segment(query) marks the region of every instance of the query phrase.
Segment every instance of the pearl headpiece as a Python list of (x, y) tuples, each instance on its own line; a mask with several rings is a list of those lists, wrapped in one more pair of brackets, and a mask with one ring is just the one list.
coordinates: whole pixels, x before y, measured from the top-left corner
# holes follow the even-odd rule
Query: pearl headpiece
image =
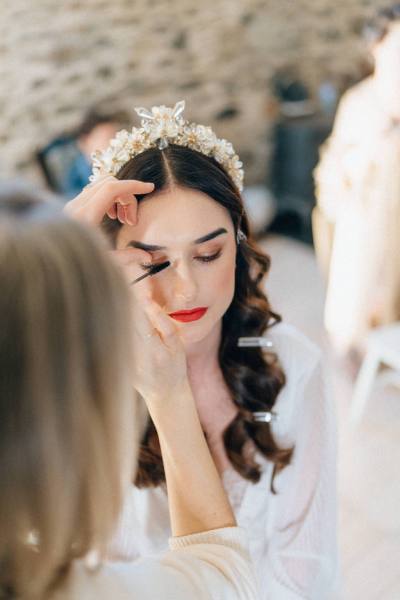
[(119, 131), (111, 141), (109, 147), (103, 152), (97, 151), (92, 155), (93, 163), (93, 170), (89, 181), (94, 182), (104, 173), (115, 176), (123, 166), (131, 159), (148, 149), (157, 147), (161, 150), (166, 148), (170, 143), (196, 150), (204, 155), (212, 157), (223, 166), (239, 190), (243, 190), (243, 173), (242, 164), (231, 143), (224, 139), (219, 139), (210, 127), (190, 123), (183, 118), (182, 114), (185, 108), (185, 101), (180, 101), (172, 108), (164, 106), (153, 106), (150, 111), (144, 108), (135, 108), (136, 113), (142, 118), (140, 128), (133, 127), (131, 131), (123, 130)]

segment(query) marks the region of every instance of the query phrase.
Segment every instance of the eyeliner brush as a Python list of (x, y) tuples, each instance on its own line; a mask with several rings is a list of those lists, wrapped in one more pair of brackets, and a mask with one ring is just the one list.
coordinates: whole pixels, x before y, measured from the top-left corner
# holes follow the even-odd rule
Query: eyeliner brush
[(155, 265), (150, 268), (148, 272), (132, 281), (131, 285), (135, 284), (139, 282), (145, 278), (151, 276), (153, 276), (170, 266), (171, 262), (169, 261), (165, 261), (165, 262)]

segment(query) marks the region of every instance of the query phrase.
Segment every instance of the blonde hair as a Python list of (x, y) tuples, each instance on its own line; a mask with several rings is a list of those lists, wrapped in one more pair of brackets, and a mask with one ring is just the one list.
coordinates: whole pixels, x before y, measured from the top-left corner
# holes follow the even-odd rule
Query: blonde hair
[(128, 374), (131, 352), (129, 331), (130, 305), (128, 289), (94, 233), (68, 219), (58, 210), (26, 196), (14, 200), (4, 211), (5, 202), (0, 204), (0, 404), (0, 597), (42, 598), (75, 557), (81, 557), (91, 550), (103, 551), (121, 506), (125, 474), (127, 484), (136, 463), (138, 433), (134, 429), (136, 403)]

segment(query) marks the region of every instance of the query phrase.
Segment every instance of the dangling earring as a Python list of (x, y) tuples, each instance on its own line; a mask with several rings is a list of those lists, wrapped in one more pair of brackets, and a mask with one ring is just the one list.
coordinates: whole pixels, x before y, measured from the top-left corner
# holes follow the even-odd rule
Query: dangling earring
[(245, 234), (239, 227), (236, 234), (236, 240), (238, 245), (243, 241), (247, 240), (247, 236)]

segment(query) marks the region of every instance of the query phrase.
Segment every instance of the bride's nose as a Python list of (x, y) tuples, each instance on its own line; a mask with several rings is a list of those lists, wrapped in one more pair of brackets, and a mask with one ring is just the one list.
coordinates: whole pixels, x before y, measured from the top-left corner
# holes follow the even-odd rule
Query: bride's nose
[(175, 284), (174, 289), (176, 297), (181, 299), (185, 302), (190, 302), (196, 297), (197, 293), (197, 286), (196, 281), (192, 272), (188, 265), (181, 264), (175, 268)]

